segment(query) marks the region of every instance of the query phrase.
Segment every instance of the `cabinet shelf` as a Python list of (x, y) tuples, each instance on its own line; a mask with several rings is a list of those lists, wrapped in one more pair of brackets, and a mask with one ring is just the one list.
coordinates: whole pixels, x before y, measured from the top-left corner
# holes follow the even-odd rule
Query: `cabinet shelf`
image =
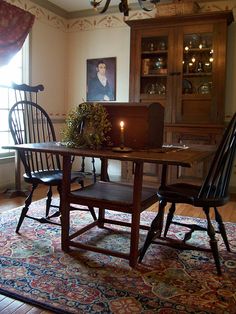
[(208, 77), (212, 76), (212, 72), (200, 72), (196, 73), (183, 73), (183, 77), (202, 77), (206, 76)]
[(206, 48), (189, 48), (189, 49), (184, 51), (184, 54), (195, 53), (202, 53), (200, 52), (204, 53), (207, 52), (211, 52), (212, 50), (213, 49), (208, 47)]
[(153, 94), (141, 93), (140, 95), (140, 99), (143, 100), (164, 100), (166, 99), (166, 95)]
[(141, 78), (148, 78), (163, 77), (167, 77), (168, 74), (167, 73), (163, 74), (162, 73), (158, 73), (156, 74), (149, 74), (141, 75)]
[(211, 93), (205, 94), (193, 93), (191, 94), (182, 94), (182, 99), (185, 100), (199, 100), (197, 101), (205, 100), (209, 100), (209, 102), (212, 98), (212, 94)]
[(160, 54), (166, 54), (169, 52), (166, 50), (157, 50), (153, 51), (142, 51), (141, 54), (144, 55), (151, 55), (149, 56)]

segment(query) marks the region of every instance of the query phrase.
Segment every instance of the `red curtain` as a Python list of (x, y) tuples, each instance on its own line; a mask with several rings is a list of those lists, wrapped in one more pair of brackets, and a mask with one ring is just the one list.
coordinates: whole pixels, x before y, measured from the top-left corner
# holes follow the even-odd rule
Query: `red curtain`
[(34, 22), (35, 16), (28, 12), (20, 8), (10, 4), (2, 0), (0, 0), (0, 66), (6, 65), (10, 60), (21, 48)]

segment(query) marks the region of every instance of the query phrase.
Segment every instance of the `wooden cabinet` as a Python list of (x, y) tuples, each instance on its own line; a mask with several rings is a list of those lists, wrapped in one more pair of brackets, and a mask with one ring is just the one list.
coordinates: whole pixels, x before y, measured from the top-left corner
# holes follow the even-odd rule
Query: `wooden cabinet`
[[(130, 65), (130, 102), (159, 102), (165, 109), (165, 128), (164, 143), (179, 143), (189, 145), (211, 145), (216, 146), (221, 136), (224, 126), (224, 109), (225, 91), (227, 26), (234, 20), (231, 10), (221, 12), (212, 12), (183, 16), (163, 17), (141, 20), (132, 20), (126, 22), (131, 28)], [(172, 179), (201, 177), (206, 170), (206, 163), (193, 174), (193, 170), (181, 172), (172, 171)]]

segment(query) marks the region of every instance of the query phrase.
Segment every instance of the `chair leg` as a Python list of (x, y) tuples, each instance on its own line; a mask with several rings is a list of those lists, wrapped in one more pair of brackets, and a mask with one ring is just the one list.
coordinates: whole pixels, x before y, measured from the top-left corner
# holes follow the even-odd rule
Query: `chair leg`
[(161, 235), (163, 226), (164, 210), (167, 203), (166, 201), (160, 200), (159, 202), (159, 206), (158, 213), (152, 222), (149, 230), (144, 244), (140, 254), (139, 261), (140, 262), (141, 262), (148, 248), (154, 239), (154, 238), (162, 236)]
[(97, 219), (97, 218), (94, 208), (92, 206), (88, 206), (90, 212), (95, 222)]
[[(46, 209), (46, 214), (45, 218), (43, 218), (42, 217), (41, 222), (49, 222), (58, 225), (57, 223), (51, 222), (50, 221), (51, 218), (60, 217), (61, 213), (60, 212), (60, 205), (58, 206), (51, 205), (52, 199), (52, 186), (49, 186), (48, 193), (47, 192)], [(50, 207), (59, 207), (59, 209), (57, 211), (50, 215)], [(61, 187), (59, 186), (57, 186), (57, 190), (60, 196), (61, 192)]]
[(228, 240), (224, 224), (221, 216), (219, 212), (215, 206), (214, 208), (215, 214), (215, 218), (218, 224), (219, 230), (220, 232), (226, 247), (229, 252), (231, 251)]
[(30, 194), (28, 196), (25, 201), (25, 205), (22, 210), (21, 213), (16, 229), (16, 233), (18, 233), (25, 217), (27, 216), (27, 213), (29, 209), (30, 204), (31, 204), (34, 191), (37, 187), (38, 186), (37, 184), (33, 184), (32, 187)]
[(81, 188), (84, 188), (84, 180), (80, 180), (78, 183), (80, 184)]
[(50, 216), (49, 215), (50, 208), (52, 199), (52, 188), (53, 187), (49, 186), (48, 193), (47, 193), (46, 208), (46, 217)]
[(98, 222), (97, 226), (100, 228), (103, 228), (104, 226), (105, 213), (105, 209), (103, 208), (99, 208), (98, 215)]
[(207, 232), (210, 239), (209, 243), (212, 251), (215, 263), (218, 275), (221, 275), (221, 269), (219, 255), (217, 241), (215, 237), (215, 231), (210, 219), (209, 212), (209, 208), (207, 207), (208, 208), (203, 208), (203, 210), (205, 213), (207, 220)]
[(165, 229), (164, 232), (164, 237), (166, 237), (168, 231), (174, 215), (176, 208), (175, 203), (172, 203), (171, 208), (170, 206), (169, 212), (167, 216)]
[(95, 157), (94, 159), (93, 157), (91, 163), (92, 161), (92, 166), (93, 180), (95, 184), (97, 180), (96, 175), (95, 161)]
[[(52, 218), (59, 217), (60, 219), (60, 223), (55, 223), (55, 224), (60, 226), (61, 224), (61, 192), (62, 188), (61, 190), (61, 185), (59, 185), (58, 184), (57, 189), (59, 196), (59, 203), (58, 210), (56, 211), (51, 215), (46, 217), (47, 220), (54, 224), (54, 222), (51, 222), (50, 219)], [(51, 200), (50, 202), (50, 207), (51, 205)], [(56, 207), (58, 206), (53, 206)], [(52, 191), (52, 188), (51, 189)]]

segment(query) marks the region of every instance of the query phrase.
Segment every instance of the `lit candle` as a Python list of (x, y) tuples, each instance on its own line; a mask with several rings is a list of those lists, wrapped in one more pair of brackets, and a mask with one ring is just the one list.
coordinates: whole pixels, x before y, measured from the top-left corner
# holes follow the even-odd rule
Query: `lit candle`
[(124, 146), (124, 121), (121, 121), (120, 124), (120, 147), (123, 148)]

